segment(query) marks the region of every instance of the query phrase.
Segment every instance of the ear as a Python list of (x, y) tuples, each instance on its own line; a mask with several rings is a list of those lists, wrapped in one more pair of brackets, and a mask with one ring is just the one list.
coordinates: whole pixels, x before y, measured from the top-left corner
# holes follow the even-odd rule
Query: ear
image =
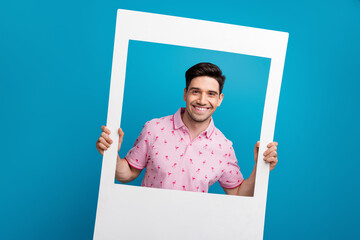
[(223, 97), (224, 96), (222, 92), (219, 96), (219, 100), (217, 106), (218, 108), (221, 104), (223, 99)]
[(187, 91), (185, 87), (184, 90), (183, 100), (186, 102), (186, 97)]

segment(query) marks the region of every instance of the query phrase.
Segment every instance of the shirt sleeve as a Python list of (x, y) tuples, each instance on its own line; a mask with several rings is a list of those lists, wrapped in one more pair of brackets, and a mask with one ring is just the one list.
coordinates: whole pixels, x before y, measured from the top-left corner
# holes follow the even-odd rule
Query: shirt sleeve
[(243, 176), (238, 165), (237, 159), (236, 158), (235, 153), (231, 145), (229, 153), (225, 154), (228, 157), (225, 157), (226, 166), (225, 170), (221, 176), (219, 180), (221, 187), (229, 189), (234, 188), (240, 185), (244, 180)]
[(128, 152), (125, 158), (131, 166), (137, 169), (143, 169), (146, 167), (149, 154), (148, 153), (149, 148), (150, 144), (150, 140), (151, 140), (148, 133), (149, 131), (149, 122), (147, 122), (144, 126), (139, 136), (136, 140), (133, 146)]

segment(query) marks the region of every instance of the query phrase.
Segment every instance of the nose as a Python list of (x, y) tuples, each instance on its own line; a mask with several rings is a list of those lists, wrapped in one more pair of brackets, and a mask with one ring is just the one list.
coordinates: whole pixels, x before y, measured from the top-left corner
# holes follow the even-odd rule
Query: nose
[(206, 105), (206, 93), (202, 93), (199, 98), (199, 104), (204, 105)]

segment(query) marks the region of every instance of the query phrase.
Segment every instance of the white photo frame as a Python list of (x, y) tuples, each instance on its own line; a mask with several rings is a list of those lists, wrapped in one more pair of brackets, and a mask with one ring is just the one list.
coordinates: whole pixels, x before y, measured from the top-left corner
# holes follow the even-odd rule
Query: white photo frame
[(262, 155), (268, 143), (273, 141), (274, 129), (288, 38), (288, 33), (248, 27), (170, 16), (125, 10), (118, 10), (117, 17), (111, 79), (107, 125), (111, 132), (110, 136), (116, 143), (118, 139), (117, 129), (120, 127), (124, 91), (127, 56), (129, 40), (135, 40), (228, 52), (270, 58), (271, 62), (261, 128), (260, 145), (254, 197), (230, 196), (141, 187), (117, 184), (114, 181), (118, 145), (114, 144), (104, 153), (94, 235), (94, 239), (220, 239), (262, 239), (263, 235), (269, 172), (269, 165), (262, 160)]

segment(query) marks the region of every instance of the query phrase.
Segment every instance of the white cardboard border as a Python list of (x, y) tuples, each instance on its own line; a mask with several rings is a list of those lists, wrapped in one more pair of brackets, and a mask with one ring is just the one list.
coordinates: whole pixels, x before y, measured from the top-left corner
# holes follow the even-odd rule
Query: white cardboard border
[(262, 159), (262, 154), (266, 149), (266, 144), (273, 141), (274, 130), (280, 89), (289, 33), (254, 28), (199, 20), (155, 14), (125, 10), (118, 10), (117, 17), (112, 69), (107, 125), (112, 132), (110, 136), (116, 143), (118, 139), (117, 130), (120, 126), (125, 79), (125, 73), (129, 40), (136, 40), (221, 51), (271, 58), (271, 62), (261, 130), (260, 146), (254, 197), (228, 196), (216, 194), (208, 194), (151, 188), (129, 186), (114, 183), (117, 149), (114, 143), (104, 154), (94, 235), (94, 239), (210, 239), (262, 239), (264, 226), (266, 201), (269, 173), (269, 166)]

